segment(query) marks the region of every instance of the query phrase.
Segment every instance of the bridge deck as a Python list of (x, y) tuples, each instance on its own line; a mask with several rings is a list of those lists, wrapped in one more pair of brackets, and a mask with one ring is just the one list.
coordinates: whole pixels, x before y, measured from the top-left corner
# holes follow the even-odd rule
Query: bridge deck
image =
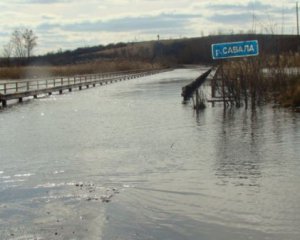
[(95, 87), (97, 84), (101, 85), (144, 76), (159, 73), (165, 70), (141, 70), (127, 71), (108, 73), (96, 74), (82, 75), (71, 77), (64, 77), (49, 79), (22, 80), (18, 81), (5, 81), (0, 82), (0, 101), (3, 107), (7, 107), (7, 101), (10, 100), (16, 99), (20, 102), (22, 102), (23, 98), (32, 96), (36, 99), (39, 94), (48, 94), (50, 95), (54, 92), (58, 92), (62, 94), (64, 90), (72, 91), (72, 89), (77, 88), (80, 90), (84, 87), (88, 88), (91, 86)]

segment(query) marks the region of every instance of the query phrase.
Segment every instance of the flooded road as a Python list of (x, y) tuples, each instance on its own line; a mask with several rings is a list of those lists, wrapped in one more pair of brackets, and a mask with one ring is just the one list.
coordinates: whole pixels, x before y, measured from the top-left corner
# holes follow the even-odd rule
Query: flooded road
[(142, 239), (221, 239), (288, 239), (295, 240), (300, 238), (300, 127), (300, 115), (287, 110), (273, 109), (268, 106), (253, 111), (241, 109), (223, 110), (222, 106), (208, 107), (197, 115), (190, 105), (181, 105), (181, 87), (198, 77), (206, 69), (179, 69), (173, 71), (87, 90), (41, 98), (12, 106), (0, 112), (0, 239), (105, 239), (137, 240)]

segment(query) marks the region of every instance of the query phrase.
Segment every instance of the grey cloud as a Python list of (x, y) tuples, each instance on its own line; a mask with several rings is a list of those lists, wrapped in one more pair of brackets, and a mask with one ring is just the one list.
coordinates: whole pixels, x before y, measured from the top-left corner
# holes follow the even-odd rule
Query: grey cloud
[(248, 2), (246, 6), (246, 10), (264, 11), (268, 11), (270, 9), (274, 9), (274, 6), (273, 6), (269, 4), (263, 4), (265, 3), (258, 1), (254, 1), (256, 2), (250, 1), (252, 2)]
[(211, 3), (206, 5), (206, 8), (211, 11), (232, 11), (237, 12), (235, 11), (246, 12), (250, 12), (254, 11), (256, 12), (267, 13), (282, 14), (283, 10), (286, 14), (294, 13), (295, 9), (292, 7), (287, 7), (283, 6), (284, 8), (269, 4), (264, 3), (261, 1), (249, 1), (242, 4), (229, 4), (219, 3), (221, 4), (215, 3)]
[(237, 13), (239, 14), (216, 14), (208, 18), (210, 21), (218, 23), (230, 24), (243, 25), (243, 23), (246, 23), (252, 20), (252, 16), (249, 14), (241, 13)]
[(293, 17), (296, 12), (295, 7), (291, 7), (287, 8), (285, 6), (282, 10), (282, 8), (274, 8), (270, 11), (273, 13), (278, 14), (284, 14), (282, 13), (289, 15), (293, 15)]
[(61, 2), (63, 3), (72, 2), (69, 0), (23, 0), (18, 2), (21, 2), (19, 3), (28, 4), (48, 4), (61, 3)]
[(87, 32), (100, 31), (115, 32), (138, 31), (143, 31), (163, 29), (184, 28), (187, 26), (190, 20), (200, 18), (200, 15), (186, 14), (160, 14), (162, 15), (154, 16), (128, 17), (118, 19), (114, 19), (106, 21), (102, 21), (100, 20), (92, 22), (93, 21), (85, 21), (76, 23), (66, 24), (57, 24), (45, 23), (38, 26), (38, 29), (42, 31), (46, 31), (58, 28), (65, 31), (80, 32)]
[(37, 30), (42, 31), (50, 31), (56, 29), (54, 28), (59, 28), (62, 26), (59, 24), (43, 23), (41, 24), (38, 26), (37, 25)]
[(243, 25), (245, 23), (249, 23), (253, 18), (253, 12), (255, 15), (256, 21), (260, 22), (265, 21), (282, 21), (283, 14), (286, 21), (290, 19), (294, 16), (295, 9), (289, 5), (289, 7), (284, 6), (280, 7), (277, 5), (266, 4), (261, 1), (257, 1), (251, 2), (250, 1), (243, 4), (221, 4), (213, 3), (206, 6), (210, 11), (214, 10), (214, 14), (207, 19), (213, 22), (219, 23), (239, 25)]
[(211, 3), (207, 5), (206, 8), (212, 11), (220, 11), (237, 10), (245, 10), (246, 6), (244, 5), (238, 4), (240, 5), (226, 4)]
[(46, 21), (51, 20), (55, 19), (55, 17), (51, 16), (43, 15), (40, 17), (44, 20), (48, 20)]
[(258, 1), (252, 2), (253, 1), (243, 4), (226, 4), (220, 3), (222, 4), (214, 3), (210, 3), (205, 7), (213, 11), (226, 11), (230, 10), (235, 11), (240, 11), (259, 10), (265, 10), (271, 8), (272, 8), (272, 6), (268, 4), (264, 4), (264, 3)]

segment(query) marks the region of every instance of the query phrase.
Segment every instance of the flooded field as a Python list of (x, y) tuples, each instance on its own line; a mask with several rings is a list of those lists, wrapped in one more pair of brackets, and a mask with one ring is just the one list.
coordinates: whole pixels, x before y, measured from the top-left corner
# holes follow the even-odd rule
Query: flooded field
[(273, 109), (269, 106), (258, 108), (254, 111), (242, 109), (229, 109), (224, 111), (222, 105), (213, 108), (209, 105), (203, 112), (195, 113), (190, 105), (181, 105), (181, 88), (206, 70), (195, 69), (179, 69), (164, 73), (86, 90), (40, 98), (11, 106), (0, 112), (0, 239), (28, 240), (33, 239), (98, 239), (111, 240), (170, 239), (174, 240), (191, 239), (231, 240), (260, 239), (287, 239), (296, 240), (300, 238), (300, 127), (300, 115), (283, 109)]

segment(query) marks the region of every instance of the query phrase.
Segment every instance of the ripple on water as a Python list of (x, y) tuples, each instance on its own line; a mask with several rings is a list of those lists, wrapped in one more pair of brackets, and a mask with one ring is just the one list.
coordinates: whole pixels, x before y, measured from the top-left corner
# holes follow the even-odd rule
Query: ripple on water
[[(42, 226), (32, 232), (42, 233), (43, 239), (101, 239), (92, 233), (89, 227), (94, 224), (97, 230), (101, 229), (96, 219), (100, 216), (108, 223), (105, 227), (118, 235), (101, 237), (105, 239), (249, 239), (299, 239), (300, 212), (299, 169), (299, 117), (291, 117), (291, 113), (265, 108), (255, 111), (233, 108), (225, 110), (217, 105), (213, 108), (209, 106), (199, 114), (195, 114), (190, 105), (181, 105), (180, 89), (200, 75), (198, 70), (180, 69), (168, 73), (92, 89), (71, 94), (38, 99), (27, 104), (17, 105), (2, 112), (0, 119), (7, 126), (0, 129), (1, 168), (0, 173), (0, 205), (5, 205), (8, 211), (0, 207), (0, 239), (18, 239), (21, 235), (1, 237), (1, 231), (13, 225), (25, 226), (23, 235), (30, 234), (31, 226)], [(75, 236), (63, 235), (55, 229), (63, 222), (76, 232)], [(27, 209), (34, 217), (28, 217), (10, 209)], [(86, 235), (77, 234), (77, 227), (84, 226)], [(26, 180), (26, 183), (2, 183), (11, 180)], [(103, 210), (108, 217), (98, 214)], [(117, 195), (114, 188), (122, 194)], [(96, 218), (87, 218), (90, 214)], [(27, 136), (35, 136), (32, 140)]]
[(25, 173), (23, 174), (15, 174), (14, 177), (29, 177), (34, 175), (36, 174), (29, 173)]
[(37, 199), (45, 199), (49, 200), (54, 199), (71, 199), (78, 200), (95, 201), (110, 202), (114, 196), (121, 191), (116, 187), (107, 187), (90, 182), (62, 182), (58, 183), (50, 183), (40, 184), (34, 187), (36, 189), (47, 189), (47, 195)]
[(65, 173), (65, 171), (63, 170), (56, 170), (52, 173), (55, 175)]
[(10, 176), (0, 176), (0, 179), (10, 179), (12, 177)]

